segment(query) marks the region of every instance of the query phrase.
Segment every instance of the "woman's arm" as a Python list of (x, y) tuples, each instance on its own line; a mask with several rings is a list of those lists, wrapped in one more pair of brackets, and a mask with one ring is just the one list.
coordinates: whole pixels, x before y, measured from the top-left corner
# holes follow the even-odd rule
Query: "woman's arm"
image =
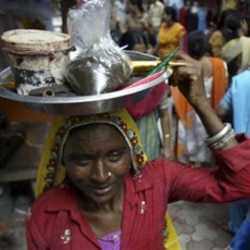
[(162, 134), (162, 144), (161, 155), (165, 158), (171, 160), (173, 159), (173, 155), (171, 147), (171, 136), (170, 121), (169, 112), (167, 108), (163, 109), (159, 109), (159, 113), (161, 122)]
[(181, 37), (179, 41), (179, 46), (180, 50), (183, 50), (184, 46), (184, 37)]
[[(161, 102), (158, 108), (158, 112), (159, 114), (161, 127), (162, 133), (162, 142), (161, 155), (165, 158), (171, 160), (173, 159), (173, 155), (171, 141), (171, 118), (169, 112), (169, 108), (168, 93), (166, 93)], [(170, 90), (166, 91), (169, 92), (169, 91)]]

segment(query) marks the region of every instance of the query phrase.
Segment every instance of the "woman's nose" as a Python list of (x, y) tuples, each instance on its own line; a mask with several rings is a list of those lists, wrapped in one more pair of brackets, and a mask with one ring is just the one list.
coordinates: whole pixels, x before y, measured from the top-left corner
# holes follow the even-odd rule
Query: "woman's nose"
[(105, 165), (102, 160), (98, 160), (94, 165), (92, 170), (91, 177), (93, 179), (98, 182), (104, 182), (108, 179), (110, 178), (109, 171), (107, 167), (105, 167)]

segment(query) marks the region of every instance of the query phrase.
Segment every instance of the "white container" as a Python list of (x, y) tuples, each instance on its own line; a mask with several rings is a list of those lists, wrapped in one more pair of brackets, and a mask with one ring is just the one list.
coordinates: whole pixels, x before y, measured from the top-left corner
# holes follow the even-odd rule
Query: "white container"
[(46, 88), (50, 89), (53, 84), (60, 85), (64, 84), (64, 79), (63, 75), (65, 67), (69, 59), (68, 51), (72, 50), (72, 46), (69, 34), (42, 30), (20, 29), (6, 31), (1, 37), (4, 43), (4, 49), (7, 51), (10, 58), (11, 67), (15, 78), (17, 93), (23, 95), (29, 95), (32, 90), (42, 88)]

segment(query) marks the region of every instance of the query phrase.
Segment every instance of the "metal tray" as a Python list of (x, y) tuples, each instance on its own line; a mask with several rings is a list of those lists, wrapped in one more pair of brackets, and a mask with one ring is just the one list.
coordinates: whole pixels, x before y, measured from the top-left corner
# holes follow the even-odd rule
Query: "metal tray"
[[(127, 108), (140, 101), (149, 94), (153, 87), (159, 84), (166, 84), (165, 81), (170, 76), (172, 72), (171, 70), (163, 71), (154, 76), (152, 80), (151, 78), (146, 83), (133, 85), (123, 89), (103, 94), (83, 96), (57, 97), (46, 97), (26, 96), (20, 95), (6, 88), (2, 84), (14, 79), (10, 68), (7, 68), (0, 73), (0, 97), (20, 102), (33, 110), (48, 114), (57, 115), (83, 115), (106, 112), (116, 110), (122, 108)], [(130, 56), (132, 60), (146, 60), (144, 59), (155, 60), (155, 57), (146, 55), (146, 54), (130, 52), (129, 56)]]

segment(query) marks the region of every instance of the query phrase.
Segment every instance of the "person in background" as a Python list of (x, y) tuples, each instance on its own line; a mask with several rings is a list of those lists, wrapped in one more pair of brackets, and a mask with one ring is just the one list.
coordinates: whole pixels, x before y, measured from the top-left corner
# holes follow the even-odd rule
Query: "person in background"
[(186, 12), (186, 20), (187, 28), (186, 26), (187, 33), (189, 33), (198, 29), (198, 20), (199, 22), (198, 15), (198, 2), (196, 1), (191, 1), (191, 6)]
[(160, 27), (158, 35), (158, 43), (156, 49), (156, 53), (160, 58), (164, 58), (167, 54), (173, 50), (178, 47), (183, 48), (184, 38), (184, 37), (186, 33), (185, 29), (181, 24), (177, 22), (177, 15), (176, 10), (172, 7), (167, 6), (164, 10), (163, 21)]
[(249, 153), (250, 141), (242, 135), (236, 136), (230, 125), (222, 123), (214, 111), (205, 95), (202, 69), (200, 63), (180, 52), (176, 57), (177, 62), (183, 62), (187, 65), (176, 68), (171, 78), (171, 84), (179, 88), (182, 93), (200, 116), (208, 134), (207, 142), (213, 150), (219, 166), (213, 170), (205, 168), (195, 169), (176, 162), (170, 162), (162, 157), (148, 162), (142, 147), (137, 129), (132, 119), (125, 110), (85, 116), (65, 117), (58, 117), (54, 122), (49, 132), (42, 156), (38, 172), (36, 192), (39, 196), (28, 211), (26, 218), (26, 229), (28, 246), (29, 250), (48, 249), (80, 249), (139, 249), (160, 250), (164, 249), (164, 231), (166, 227), (164, 219), (168, 203), (180, 200), (186, 200), (194, 202), (225, 202), (247, 197), (250, 191), (249, 179), (250, 175), (250, 157)]
[(221, 3), (221, 10), (223, 11), (227, 9), (237, 9), (237, 7), (238, 1), (236, 0), (222, 0)]
[(209, 38), (210, 52), (212, 56), (222, 58), (222, 49), (225, 43), (224, 33), (225, 33), (224, 29), (225, 21), (226, 18), (229, 14), (234, 13), (237, 11), (233, 9), (227, 9), (220, 13), (218, 22), (216, 27), (212, 32)]
[(237, 12), (231, 14), (226, 17), (225, 22), (225, 38), (226, 42), (222, 50), (222, 58), (227, 62), (230, 82), (232, 77), (243, 70), (249, 65), (250, 57), (250, 38), (247, 37), (248, 27), (246, 20), (241, 13), (237, 11)]
[(208, 32), (208, 28), (207, 17), (208, 11), (204, 4), (205, 3), (199, 3), (198, 6), (197, 10), (198, 20), (198, 30), (202, 31), (207, 34)]
[(126, 23), (126, 31), (129, 30), (136, 30), (145, 33), (148, 29), (148, 18), (143, 6), (142, 0), (128, 0), (127, 3), (127, 11), (128, 11)]
[(186, 30), (187, 27), (187, 21), (186, 17), (187, 11), (188, 10), (191, 8), (191, 1), (187, 0), (183, 2), (185, 2), (185, 3), (180, 9), (178, 15), (178, 19), (181, 25), (183, 25)]
[(161, 24), (164, 12), (164, 5), (161, 1), (157, 0), (152, 0), (150, 4), (149, 5), (148, 13), (149, 23), (152, 27), (153, 29), (153, 33), (156, 38)]
[(61, 8), (62, 24), (62, 32), (67, 33), (68, 33), (67, 26), (67, 18), (69, 9), (74, 6), (80, 4), (82, 0), (61, 0)]
[[(172, 88), (172, 94), (177, 117), (177, 127), (175, 151), (177, 160), (183, 163), (190, 164), (191, 162), (195, 166), (199, 166), (203, 164), (210, 166), (213, 164), (211, 153), (209, 149), (204, 141), (206, 137), (206, 131), (199, 117), (193, 108), (186, 100), (177, 88)], [(225, 93), (227, 89), (227, 70), (226, 63), (221, 59), (208, 56), (209, 47), (206, 35), (201, 31), (193, 31), (188, 36), (188, 47), (189, 55), (200, 63), (204, 70), (204, 81), (206, 96), (210, 102), (212, 107), (216, 108)]]
[[(173, 156), (171, 148), (171, 137), (170, 139), (171, 129), (170, 122), (168, 114), (168, 89), (166, 84), (162, 84), (164, 85), (159, 85), (153, 88), (150, 96), (142, 101), (134, 105), (128, 111), (134, 118), (139, 129), (140, 134), (143, 146), (147, 155), (150, 160), (159, 157), (160, 155), (171, 160)], [(142, 32), (136, 31), (128, 31), (122, 34), (120, 41), (120, 47), (127, 46), (126, 50), (136, 51), (149, 54), (153, 53), (152, 46), (148, 44), (147, 38)], [(160, 122), (162, 134), (163, 134), (162, 139), (159, 133), (158, 128), (157, 121), (160, 117)]]
[(149, 22), (148, 16), (144, 8), (144, 6), (142, 0), (128, 0), (127, 5), (128, 15), (127, 13), (126, 31), (130, 31), (132, 30), (141, 32), (147, 37), (149, 44), (151, 44), (154, 48), (156, 45), (156, 40), (151, 26)]
[(117, 25), (119, 28), (120, 33), (123, 33), (125, 31), (127, 15), (127, 0), (116, 0), (118, 1), (114, 1), (113, 6), (113, 10), (115, 18), (116, 22), (117, 20)]
[[(249, 81), (250, 77), (250, 69), (248, 68), (242, 72), (238, 74), (232, 78), (232, 82), (230, 87), (216, 109), (216, 111), (220, 118), (223, 120), (228, 113), (232, 115), (233, 127), (237, 133), (245, 133), (250, 137), (250, 103), (249, 101), (250, 85)], [(250, 210), (250, 199), (247, 199), (234, 202), (229, 204), (229, 210), (230, 220), (227, 226), (228, 230), (235, 235), (248, 215)]]

